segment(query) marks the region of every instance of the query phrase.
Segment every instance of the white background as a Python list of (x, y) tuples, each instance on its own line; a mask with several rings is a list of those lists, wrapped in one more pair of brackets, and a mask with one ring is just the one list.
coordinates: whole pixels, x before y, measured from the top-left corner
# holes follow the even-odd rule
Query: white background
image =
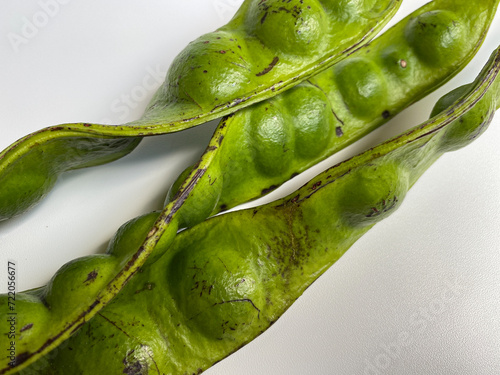
[[(466, 149), (444, 155), (415, 185), (398, 211), (363, 237), (285, 313), (267, 332), (205, 373), (211, 375), (306, 374), (493, 374), (500, 373), (500, 158), (500, 113), (485, 134)], [(159, 85), (155, 71), (165, 72), (175, 55), (191, 40), (226, 23), (242, 0), (126, 1), (67, 0), (48, 14), (39, 1), (10, 1), (0, 2), (0, 150), (20, 137), (45, 126), (77, 121), (123, 123), (139, 118), (153, 92), (149, 84)], [(19, 290), (44, 285), (62, 264), (76, 257), (102, 252), (111, 236), (122, 223), (138, 215), (161, 207), (166, 191), (179, 172), (201, 154), (215, 126), (211, 123), (181, 133), (146, 139), (134, 153), (109, 165), (64, 174), (48, 197), (34, 209), (22, 216), (0, 224), (0, 267), (6, 268), (7, 258), (17, 261)], [(434, 102), (447, 91), (473, 79), (500, 42), (500, 16), (497, 16), (482, 49), (466, 69), (436, 93), (421, 101), (366, 138), (282, 187), (268, 197), (252, 204), (260, 204), (289, 193), (320, 171), (426, 119)], [(405, 0), (392, 24), (426, 2), (422, 0)], [(37, 22), (36, 30), (26, 31), (26, 22)], [(26, 39), (20, 44), (13, 44), (14, 33)], [(6, 280), (0, 280), (0, 291), (6, 291)]]

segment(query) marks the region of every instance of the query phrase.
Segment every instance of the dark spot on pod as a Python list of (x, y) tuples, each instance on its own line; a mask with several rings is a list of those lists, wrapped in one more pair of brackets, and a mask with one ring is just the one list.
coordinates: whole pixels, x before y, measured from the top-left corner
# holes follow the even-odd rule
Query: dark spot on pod
[(336, 136), (338, 137), (342, 137), (344, 134), (342, 128), (339, 126), (337, 126), (335, 130), (336, 130)]
[(220, 210), (223, 211), (227, 210), (227, 205), (226, 204), (222, 204), (220, 207)]
[(290, 200), (292, 201), (290, 202), (295, 203), (300, 199), (300, 195), (296, 195), (295, 197)]
[(279, 185), (271, 185), (270, 187), (266, 188), (261, 191), (261, 195), (265, 195), (272, 191), (276, 189)]
[(221, 54), (225, 54), (227, 52), (225, 50), (221, 50), (219, 51)]
[(33, 323), (28, 323), (30, 324), (27, 324), (20, 329), (20, 332), (23, 332), (28, 330), (32, 328), (33, 327)]
[(291, 174), (290, 179), (291, 179), (299, 175), (299, 173), (295, 172)]
[(203, 73), (207, 73), (207, 70), (203, 70)]
[(92, 125), (88, 123), (84, 123), (83, 126), (86, 127), (91, 127)]
[(211, 41), (206, 40), (208, 41), (205, 41), (202, 43), (207, 44)]
[(275, 56), (269, 65), (265, 69), (255, 75), (257, 76), (261, 76), (266, 74), (270, 71), (271, 71), (274, 66), (276, 65), (279, 60), (279, 57)]
[(30, 354), (29, 352), (26, 352), (19, 354), (16, 358), (15, 364), (18, 365), (24, 362), (29, 358), (30, 358)]
[(137, 375), (142, 373), (143, 368), (140, 362), (138, 361), (128, 365), (123, 371), (124, 374), (129, 375)]
[(260, 21), (262, 25), (263, 24), (267, 16), (268, 12), (265, 12), (265, 13), (261, 19)]
[(386, 110), (382, 112), (382, 116), (384, 119), (388, 119), (391, 116), (389, 111), (387, 110)]
[(97, 271), (95, 270), (92, 271), (87, 275), (87, 279), (83, 282), (91, 282), (95, 280), (98, 275)]
[(219, 146), (222, 142), (224, 137), (225, 136), (221, 135), (218, 140)]
[(321, 187), (322, 182), (320, 181), (316, 182), (311, 188), (311, 190), (316, 190), (320, 185)]

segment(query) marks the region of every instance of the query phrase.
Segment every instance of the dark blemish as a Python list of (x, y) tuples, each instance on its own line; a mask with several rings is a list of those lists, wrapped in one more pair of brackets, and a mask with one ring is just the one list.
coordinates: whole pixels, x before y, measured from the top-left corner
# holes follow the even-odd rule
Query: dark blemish
[(338, 137), (342, 137), (344, 133), (343, 132), (342, 128), (339, 126), (337, 126), (335, 130), (336, 132), (336, 136)]
[(20, 332), (23, 332), (32, 328), (33, 327), (33, 323), (30, 323), (26, 325), (20, 329)]
[(91, 271), (88, 275), (87, 278), (84, 282), (91, 282), (95, 280), (98, 274), (96, 270)]
[(240, 49), (241, 49), (241, 46), (240, 45), (236, 46)]
[(232, 105), (236, 105), (247, 100), (249, 98), (235, 98), (237, 99), (233, 100)]
[(322, 183), (323, 182), (319, 181), (313, 185), (311, 189), (314, 190), (315, 190), (320, 186), (321, 186)]
[(24, 362), (29, 358), (30, 358), (30, 354), (28, 352), (24, 352), (24, 353), (19, 354), (16, 358), (15, 362), (16, 366), (23, 363)]
[(219, 51), (221, 54), (225, 54), (227, 52), (225, 50), (221, 50)]
[(216, 39), (221, 39), (221, 37), (217, 37)]
[(57, 127), (53, 127), (52, 126), (51, 131), (53, 131), (63, 130), (63, 127), (59, 126)]
[(387, 110), (386, 110), (382, 112), (382, 116), (385, 120), (386, 119), (390, 117), (390, 112)]
[(266, 74), (273, 69), (273, 68), (277, 63), (279, 61), (279, 57), (275, 56), (267, 68), (266, 68), (262, 71), (256, 74), (256, 76), (261, 76)]
[(207, 73), (207, 70), (203, 70), (203, 73)]
[(197, 372), (195, 375), (200, 375), (203, 371), (200, 367), (199, 369), (198, 367)]
[(220, 207), (220, 210), (223, 211), (227, 210), (227, 205), (226, 204), (222, 204)]
[(217, 149), (217, 147), (213, 145), (211, 147), (210, 145), (207, 149), (207, 151), (213, 151)]
[(261, 19), (260, 22), (262, 24), (263, 24), (268, 14), (267, 10)]
[(211, 41), (206, 40), (208, 41), (205, 41), (202, 43), (207, 44)]
[(217, 180), (217, 178), (215, 178), (212, 182), (211, 177), (210, 175), (209, 178), (209, 182), (210, 180), (209, 185), (212, 186)]
[(83, 123), (83, 126), (86, 127), (91, 127), (92, 125), (88, 123)]
[(128, 366), (126, 367), (125, 367), (122, 373), (128, 375), (139, 375), (143, 373), (143, 368), (142, 364), (138, 361), (135, 362), (131, 364), (128, 363), (125, 357), (124, 361), (124, 365)]
[(290, 179), (291, 179), (299, 175), (299, 173), (295, 172), (291, 174)]
[(292, 201), (290, 202), (294, 203), (298, 201), (300, 197), (300, 195), (298, 195), (296, 196), (290, 200)]
[(407, 67), (407, 63), (406, 60), (402, 59), (400, 61), (400, 65), (402, 68), (406, 68)]
[(274, 190), (279, 186), (277, 185), (271, 185), (270, 187), (266, 188), (261, 191), (261, 195), (265, 195)]
[(221, 145), (222, 142), (224, 137), (225, 136), (221, 135), (218, 140), (219, 145)]

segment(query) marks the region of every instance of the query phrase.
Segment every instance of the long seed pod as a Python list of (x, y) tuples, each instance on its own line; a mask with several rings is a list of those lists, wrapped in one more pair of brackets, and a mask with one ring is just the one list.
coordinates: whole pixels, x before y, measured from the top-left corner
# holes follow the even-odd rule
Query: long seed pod
[[(122, 241), (105, 255), (87, 257), (79, 260), (77, 265), (63, 268), (59, 282), (52, 284), (51, 289), (60, 297), (43, 302), (53, 311), (58, 311), (49, 329), (44, 330), (43, 335), (34, 336), (20, 343), (20, 347), (29, 348), (32, 357), (25, 356), (26, 361), (31, 361), (65, 340), (80, 326), (108, 303), (150, 256), (149, 262), (156, 260), (162, 253), (153, 250), (159, 240), (166, 249), (179, 228), (192, 226), (202, 221), (218, 208), (219, 197), (224, 197), (224, 185), (233, 168), (221, 163), (232, 152), (231, 145), (242, 133), (238, 133), (235, 124), (228, 126), (238, 115), (224, 119), (219, 126), (206, 152), (181, 188), (179, 193), (155, 222), (146, 222), (152, 229), (145, 234), (142, 230), (134, 234), (134, 241)], [(418, 56), (414, 56), (410, 47), (403, 48), (407, 43), (406, 39), (397, 37), (398, 33), (411, 28), (417, 22), (421, 22), (430, 15), (438, 14), (434, 21), (440, 20), (447, 22), (459, 17), (439, 7), (439, 2), (433, 2), (417, 11), (388, 32), (396, 41), (389, 42), (387, 37), (382, 37), (381, 42), (374, 42), (372, 48), (375, 61), (386, 58), (387, 50), (392, 51), (395, 46), (400, 46), (402, 50), (406, 51), (405, 58), (412, 67), (407, 67), (411, 75), (415, 75), (417, 66), (430, 75), (428, 79), (420, 79), (419, 84), (420, 92), (384, 106), (382, 111), (378, 110), (373, 111), (373, 123), (369, 127), (379, 124), (385, 120), (383, 113), (387, 110), (396, 112), (445, 80), (469, 59), (481, 42), (489, 23), (486, 18), (482, 18), (482, 28), (476, 29), (474, 34), (478, 39), (469, 39), (469, 49), (454, 48), (448, 57), (450, 67), (440, 72), (419, 62)], [(355, 129), (368, 120), (362, 116), (347, 115), (347, 110), (338, 111), (350, 119), (346, 127), (346, 144), (361, 135)], [(303, 169), (324, 157), (329, 152), (335, 151), (338, 146), (332, 129), (330, 133), (334, 135), (331, 148), (321, 153), (319, 158), (310, 160), (298, 158), (297, 164)], [(361, 50), (360, 56), (356, 55), (345, 66), (355, 65), (368, 59), (372, 52)], [(63, 296), (78, 289), (86, 297), (77, 299), (68, 299)], [(106, 264), (106, 272), (101, 272), (97, 283), (92, 277), (97, 266)], [(82, 272), (91, 276), (92, 283), (79, 283), (79, 276)], [(337, 79), (330, 79), (330, 90), (335, 91)], [(339, 95), (336, 100), (339, 105), (344, 103), (346, 95)], [(295, 95), (292, 91), (291, 98), (284, 97), (281, 101), (291, 100)], [(283, 178), (289, 175), (290, 171), (285, 171), (279, 178)], [(453, 45), (465, 43), (465, 39), (456, 41)], [(317, 86), (310, 82), (308, 87), (314, 90)], [(258, 114), (266, 111), (261, 108), (254, 111)], [(317, 97), (312, 96), (313, 103), (318, 104)], [(258, 184), (263, 182), (257, 181), (257, 192), (261, 191)], [(400, 62), (394, 69), (402, 69)], [(243, 130), (243, 134), (248, 134), (248, 127)], [(236, 131), (229, 137), (229, 131)], [(241, 199), (249, 199), (244, 194)], [(392, 85), (397, 86), (396, 78)], [(299, 136), (294, 136), (295, 140), (299, 140)], [(255, 145), (260, 146), (261, 139)], [(344, 90), (337, 89), (342, 94)], [(291, 115), (288, 120), (294, 120)], [(263, 173), (264, 178), (270, 178)]]
[[(266, 205), (215, 217), (179, 234), (169, 251), (159, 249), (164, 255), (156, 262), (145, 266), (113, 301), (54, 353), (34, 363), (20, 373), (55, 374), (79, 373), (198, 374), (243, 346), (271, 326), (305, 290), (315, 280), (344, 254), (351, 245), (378, 222), (387, 217), (399, 207), (410, 189), (422, 174), (444, 153), (466, 146), (484, 132), (500, 105), (500, 47), (494, 53), (475, 81), (452, 91), (437, 102), (429, 121), (323, 172), (297, 191), (283, 199)], [(126, 236), (149, 227), (144, 224), (153, 220), (159, 213), (153, 213), (125, 225), (110, 248), (128, 240)], [(24, 321), (26, 336), (39, 334), (49, 324), (51, 312), (41, 306), (36, 320)], [(31, 309), (36, 299), (53, 297), (49, 288), (27, 292), (22, 296), (23, 309)], [(52, 285), (63, 280), (60, 274), (54, 277)]]
[[(158, 90), (141, 119), (124, 125), (103, 125), (87, 123), (63, 124), (46, 128), (28, 135), (15, 142), (0, 153), (0, 220), (14, 216), (32, 207), (51, 189), (59, 174), (65, 171), (107, 163), (130, 153), (141, 142), (138, 137), (176, 132), (223, 116), (256, 102), (272, 97), (329, 67), (369, 41), (394, 16), (402, 0), (355, 1), (293, 0), (284, 3), (280, 0), (246, 0), (230, 22), (216, 31), (202, 36), (189, 44), (172, 63), (164, 84)], [(31, 179), (26, 179), (26, 173), (32, 174)]]

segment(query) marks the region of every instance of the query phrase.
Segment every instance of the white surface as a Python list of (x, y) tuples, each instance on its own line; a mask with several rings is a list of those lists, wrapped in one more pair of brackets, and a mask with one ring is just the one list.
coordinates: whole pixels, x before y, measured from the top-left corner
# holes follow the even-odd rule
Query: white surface
[[(313, 285), (306, 292), (278, 322), (253, 342), (207, 371), (209, 375), (314, 374), (496, 374), (500, 373), (500, 197), (500, 113), (487, 132), (469, 147), (442, 157), (411, 190), (401, 208), (388, 219), (379, 224), (352, 247), (345, 256)], [(173, 58), (190, 40), (223, 24), (231, 17), (241, 0), (217, 0), (149, 1), (111, 0), (67, 0), (48, 16), (40, 15), (44, 1), (0, 2), (0, 150), (25, 134), (49, 125), (77, 121), (121, 123), (139, 118), (154, 90), (142, 90), (144, 80), (154, 83), (157, 70), (164, 73)], [(20, 217), (0, 224), (0, 275), (4, 275), (7, 259), (17, 260), (19, 291), (44, 284), (61, 265), (75, 257), (101, 252), (116, 229), (129, 219), (159, 207), (168, 187), (183, 168), (193, 162), (205, 147), (214, 128), (214, 123), (181, 133), (147, 139), (132, 155), (106, 166), (68, 173), (62, 176), (51, 194), (37, 207)], [(426, 119), (435, 100), (449, 90), (473, 79), (500, 42), (500, 16), (497, 16), (481, 51), (464, 71), (440, 90), (403, 113), (370, 136), (284, 186), (260, 203), (285, 195), (325, 168)], [(10, 40), (13, 33), (23, 36), (23, 24), (36, 17), (40, 26), (15, 50)], [(405, 0), (392, 24), (423, 4), (425, 0)], [(6, 280), (0, 280), (0, 292), (6, 291)]]

